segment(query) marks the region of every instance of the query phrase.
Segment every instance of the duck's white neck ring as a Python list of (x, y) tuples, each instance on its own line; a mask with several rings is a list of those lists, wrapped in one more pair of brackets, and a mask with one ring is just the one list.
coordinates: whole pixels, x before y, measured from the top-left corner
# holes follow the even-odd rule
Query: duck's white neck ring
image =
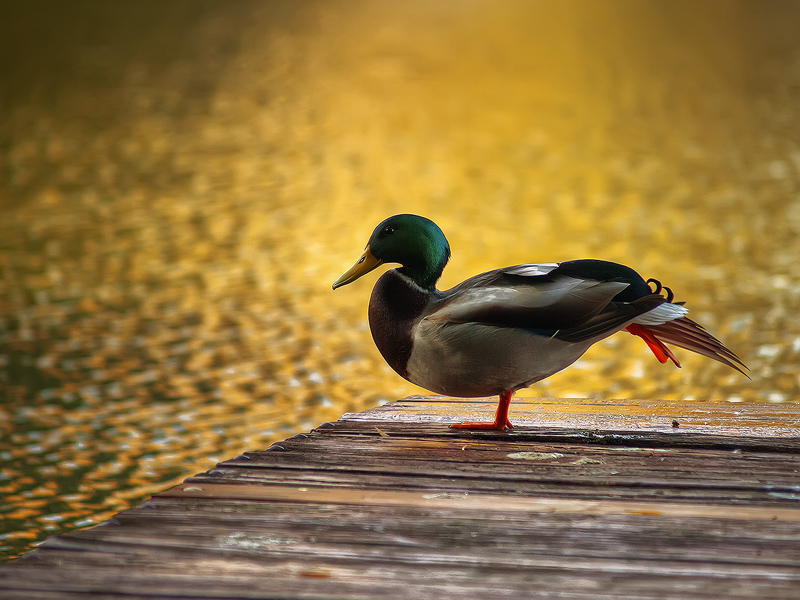
[(432, 291), (424, 288), (420, 286), (412, 279), (400, 271), (399, 268), (391, 270), (394, 274), (406, 283), (412, 288), (417, 291), (428, 294)]

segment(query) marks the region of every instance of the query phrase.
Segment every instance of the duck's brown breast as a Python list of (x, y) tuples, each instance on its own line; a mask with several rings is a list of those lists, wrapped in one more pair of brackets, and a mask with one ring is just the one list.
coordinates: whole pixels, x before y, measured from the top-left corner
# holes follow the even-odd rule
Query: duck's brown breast
[(395, 270), (390, 270), (378, 279), (372, 293), (369, 305), (369, 323), (374, 342), (386, 361), (398, 374), (408, 379), (407, 365), (412, 352), (414, 331), (423, 313), (431, 300), (432, 294), (417, 287)]

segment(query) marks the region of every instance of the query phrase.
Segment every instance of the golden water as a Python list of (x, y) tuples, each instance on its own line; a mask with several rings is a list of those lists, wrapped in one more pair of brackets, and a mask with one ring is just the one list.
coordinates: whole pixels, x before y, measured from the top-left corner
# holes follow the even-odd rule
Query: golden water
[[(373, 275), (333, 293), (329, 286), (359, 255), (375, 223), (396, 212), (419, 212), (440, 223), (454, 251), (442, 288), (489, 268), (594, 256), (622, 262), (670, 286), (698, 320), (725, 341), (753, 369), (751, 382), (719, 364), (678, 351), (684, 369), (658, 364), (641, 341), (621, 334), (592, 349), (576, 366), (530, 389), (530, 395), (782, 402), (796, 401), (800, 384), (800, 110), (800, 3), (607, 1), (199, 2), (18, 4), (0, 20), (2, 175), (0, 179), (0, 467), (3, 556), (11, 556), (48, 535), (98, 521), (216, 462), (362, 408), (421, 391), (390, 372), (373, 346), (364, 318)], [(52, 25), (68, 17), (69, 29)]]

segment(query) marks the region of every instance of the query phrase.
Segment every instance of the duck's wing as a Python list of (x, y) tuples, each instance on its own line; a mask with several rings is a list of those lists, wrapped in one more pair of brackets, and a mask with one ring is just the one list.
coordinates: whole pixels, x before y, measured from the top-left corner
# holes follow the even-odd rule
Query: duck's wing
[(647, 301), (613, 302), (614, 298), (630, 285), (625, 281), (605, 281), (588, 277), (577, 277), (560, 273), (557, 264), (540, 265), (520, 265), (488, 272), (468, 280), (446, 292), (436, 301), (431, 304), (430, 312), (424, 317), (431, 321), (456, 324), (472, 322), (501, 327), (514, 327), (534, 330), (544, 335), (553, 336), (569, 341), (581, 341), (598, 336), (602, 337), (618, 329), (626, 322), (664, 302), (664, 298), (654, 295)]

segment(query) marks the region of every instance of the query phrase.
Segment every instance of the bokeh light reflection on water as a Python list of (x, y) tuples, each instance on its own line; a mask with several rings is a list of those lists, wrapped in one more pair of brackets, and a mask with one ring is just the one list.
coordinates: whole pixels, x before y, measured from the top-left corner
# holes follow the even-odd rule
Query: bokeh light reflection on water
[(731, 2), (476, 2), (402, 2), (195, 2), (110, 4), (77, 2), (71, 30), (41, 26), (40, 11), (64, 11), (48, 1), (13, 9), (3, 28), (0, 212), (0, 435), (1, 553), (10, 557), (47, 535), (96, 522), (216, 462), (370, 405), (421, 391), (390, 372), (374, 349), (365, 321), (371, 277), (333, 293), (329, 286), (358, 256), (376, 222), (395, 212), (423, 213), (441, 224), (454, 251), (441, 287), (496, 266), (589, 257), (619, 260), (672, 287), (697, 318), (739, 353), (752, 369), (752, 382), (708, 360), (681, 354), (683, 370), (662, 366), (631, 336), (615, 336), (592, 350), (574, 367), (530, 389), (529, 395), (796, 402), (800, 375), (800, 235), (800, 54), (798, 4)]

